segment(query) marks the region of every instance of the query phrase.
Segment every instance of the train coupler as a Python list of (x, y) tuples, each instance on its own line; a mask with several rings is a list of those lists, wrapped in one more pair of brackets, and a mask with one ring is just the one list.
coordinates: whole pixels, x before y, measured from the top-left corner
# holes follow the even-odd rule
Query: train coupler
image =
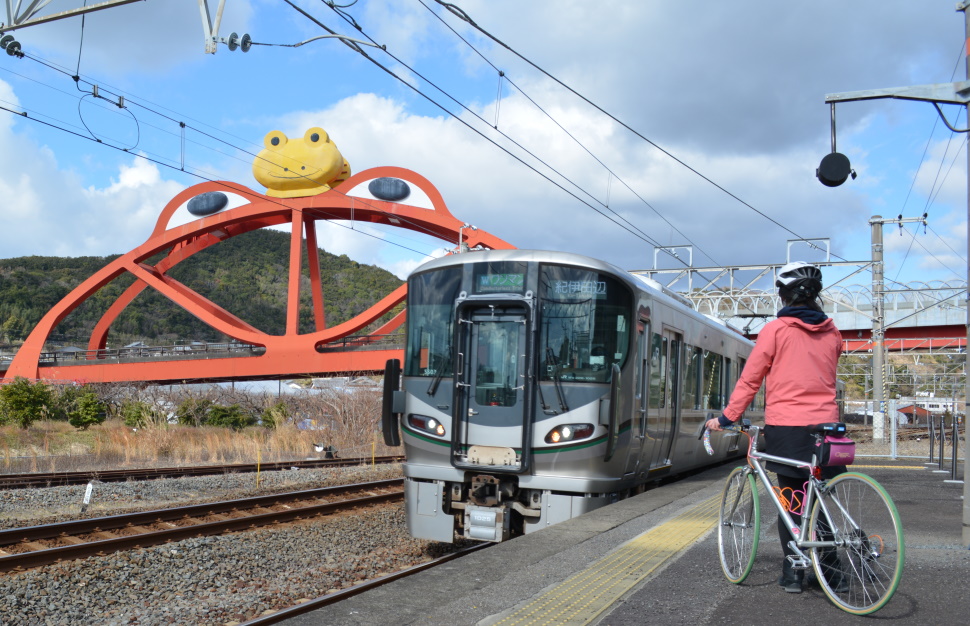
[(505, 507), (483, 507), (468, 505), (464, 512), (464, 533), (467, 538), (496, 542), (500, 542), (508, 539), (510, 532), (510, 513)]

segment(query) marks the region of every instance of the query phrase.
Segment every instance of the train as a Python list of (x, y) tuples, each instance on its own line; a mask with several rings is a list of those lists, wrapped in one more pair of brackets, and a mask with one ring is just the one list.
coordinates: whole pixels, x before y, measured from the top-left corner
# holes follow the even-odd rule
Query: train
[[(706, 419), (720, 414), (754, 344), (721, 320), (695, 312), (687, 299), (653, 280), (586, 256), (564, 252), (514, 249), (469, 251), (432, 260), (415, 269), (408, 279), (405, 358), (387, 361), (381, 421), (385, 444), (405, 447), (405, 502), (408, 531), (417, 538), (453, 543), (459, 537), (496, 543), (544, 528), (637, 494), (665, 477), (723, 462), (744, 453), (738, 433), (718, 432), (712, 438), (713, 455), (708, 455), (700, 438)], [(763, 389), (745, 415), (755, 420), (764, 407)]]

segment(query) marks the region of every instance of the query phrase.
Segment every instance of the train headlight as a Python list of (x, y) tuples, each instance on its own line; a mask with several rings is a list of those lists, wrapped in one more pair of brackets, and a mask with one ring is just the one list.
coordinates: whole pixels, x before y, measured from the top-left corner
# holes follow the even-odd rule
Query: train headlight
[(434, 418), (417, 414), (409, 414), (408, 419), (408, 425), (418, 430), (443, 438), (446, 434), (446, 430), (444, 426), (441, 422)]
[(593, 424), (564, 424), (556, 427), (549, 432), (545, 438), (545, 443), (555, 444), (585, 439), (591, 437), (595, 429)]

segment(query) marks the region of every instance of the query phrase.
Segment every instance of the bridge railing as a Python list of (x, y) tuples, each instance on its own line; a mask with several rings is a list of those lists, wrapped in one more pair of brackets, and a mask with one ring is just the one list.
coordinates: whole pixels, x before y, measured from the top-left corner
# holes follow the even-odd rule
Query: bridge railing
[[(42, 352), (38, 363), (42, 366), (99, 364), (106, 361), (119, 362), (131, 362), (153, 360), (205, 359), (250, 356), (259, 356), (265, 352), (265, 348), (251, 344), (234, 342), (224, 343), (198, 342), (200, 343), (156, 346), (130, 346), (112, 349), (85, 350), (79, 349)], [(378, 335), (358, 335), (346, 337), (323, 345), (318, 348), (320, 353), (372, 350), (404, 350), (405, 340), (403, 332)], [(13, 360), (13, 355), (3, 355), (0, 364), (1, 370)]]
[(263, 347), (242, 343), (231, 342), (227, 343), (208, 343), (153, 346), (132, 346), (110, 349), (86, 350), (82, 349), (42, 352), (38, 361), (41, 366), (98, 364), (106, 360), (115, 361), (132, 361), (213, 358), (247, 356), (258, 356), (265, 351)]
[(338, 340), (321, 345), (317, 349), (320, 353), (368, 350), (391, 350), (398, 349), (403, 350), (405, 346), (405, 334), (399, 333), (372, 335), (358, 335), (345, 337)]

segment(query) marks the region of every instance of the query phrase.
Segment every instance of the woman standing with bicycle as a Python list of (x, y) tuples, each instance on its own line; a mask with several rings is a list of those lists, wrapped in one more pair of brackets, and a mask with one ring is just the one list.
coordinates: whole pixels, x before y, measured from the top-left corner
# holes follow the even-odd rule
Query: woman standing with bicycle
[[(736, 422), (750, 404), (764, 382), (766, 386), (765, 431), (766, 454), (810, 461), (815, 450), (815, 439), (808, 426), (840, 421), (836, 397), (836, 377), (837, 363), (842, 350), (842, 338), (837, 328), (821, 309), (819, 296), (822, 289), (822, 274), (818, 267), (804, 262), (793, 262), (782, 267), (775, 283), (784, 307), (777, 312), (777, 318), (763, 328), (726, 407), (720, 417), (709, 420), (705, 425), (712, 430), (719, 430)], [(787, 500), (795, 524), (801, 523), (801, 498), (808, 475), (806, 470), (768, 462), (768, 469), (777, 473), (778, 486)], [(787, 544), (794, 539), (780, 518), (778, 524), (779, 535), (785, 556), (779, 583), (789, 593), (801, 593), (805, 570), (795, 570), (788, 556), (796, 554)], [(823, 467), (823, 478), (831, 478), (846, 471), (845, 466)]]

